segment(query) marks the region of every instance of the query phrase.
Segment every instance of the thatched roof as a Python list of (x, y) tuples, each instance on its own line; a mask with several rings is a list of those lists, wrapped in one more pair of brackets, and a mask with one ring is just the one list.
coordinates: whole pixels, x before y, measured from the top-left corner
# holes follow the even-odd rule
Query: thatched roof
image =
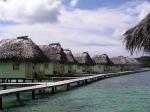
[(10, 60), (17, 61), (15, 60), (20, 61), (31, 61), (35, 62), (42, 61), (46, 61), (47, 59), (47, 58), (37, 45), (29, 38), (26, 36), (22, 36), (24, 37), (20, 37), (13, 39), (4, 39), (0, 41), (0, 60), (5, 60), (5, 61)]
[(134, 27), (129, 29), (129, 30), (125, 32), (124, 36), (125, 38), (124, 37), (124, 41), (126, 44), (126, 49), (132, 52), (130, 53), (132, 53), (136, 50), (142, 50), (142, 49), (146, 52), (150, 52), (150, 14), (148, 14), (139, 24)]
[(129, 59), (132, 64), (135, 65), (141, 65), (141, 63), (137, 60), (134, 58), (129, 58), (127, 56), (127, 59)]
[(100, 55), (97, 55), (93, 57), (94, 62), (97, 64), (104, 64), (108, 65), (113, 64), (109, 58), (108, 55), (104, 54)]
[(113, 64), (118, 65), (131, 65), (131, 63), (132, 65), (131, 60), (127, 59), (128, 58), (123, 56), (120, 56), (116, 57), (110, 58), (113, 63)]
[(69, 63), (76, 63), (76, 61), (71, 51), (72, 50), (67, 49), (64, 49), (64, 52), (66, 56), (68, 64)]
[(93, 61), (88, 53), (89, 52), (84, 52), (80, 54), (76, 54), (75, 58), (76, 60), (79, 64), (90, 65), (94, 65), (95, 64), (94, 61)]
[(53, 44), (45, 45), (39, 45), (40, 48), (49, 59), (49, 61), (57, 62), (61, 62), (62, 63), (67, 62), (66, 56), (60, 44), (58, 43), (51, 43)]

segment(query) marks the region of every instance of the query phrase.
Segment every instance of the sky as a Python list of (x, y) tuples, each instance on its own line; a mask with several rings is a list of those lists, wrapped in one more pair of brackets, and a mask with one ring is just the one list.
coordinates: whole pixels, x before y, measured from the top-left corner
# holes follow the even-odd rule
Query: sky
[[(46, 45), (51, 43), (58, 42), (62, 45), (63, 48), (69, 48), (74, 54), (77, 53), (88, 51), (91, 56), (102, 54), (107, 54), (111, 57), (123, 55), (126, 56), (130, 56), (130, 53), (125, 49), (125, 45), (123, 43), (123, 33), (130, 28), (134, 26), (146, 16), (150, 11), (150, 0), (0, 0), (0, 40), (8, 38), (15, 38), (19, 36), (28, 36), (37, 44), (42, 45)], [(134, 53), (134, 57), (136, 57), (144, 54), (140, 52)]]

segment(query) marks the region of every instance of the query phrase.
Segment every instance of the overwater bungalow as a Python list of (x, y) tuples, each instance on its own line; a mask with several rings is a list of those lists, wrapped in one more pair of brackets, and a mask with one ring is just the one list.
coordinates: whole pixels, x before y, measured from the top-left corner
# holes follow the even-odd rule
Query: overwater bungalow
[(93, 68), (95, 63), (94, 62), (91, 58), (88, 52), (84, 52), (80, 54), (77, 54), (75, 57), (75, 58), (78, 63), (78, 65), (76, 71), (78, 73), (92, 73), (93, 72)]
[(127, 60), (131, 63), (130, 70), (134, 70), (140, 68), (141, 67), (141, 63), (135, 59), (133, 58), (126, 57)]
[(64, 64), (65, 70), (65, 74), (70, 74), (68, 75), (76, 73), (76, 67), (77, 63), (71, 51), (72, 50), (66, 49), (64, 49), (64, 53), (65, 53), (67, 59), (67, 63)]
[(12, 39), (4, 39), (0, 41), (0, 78), (41, 78), (45, 76), (44, 72), (40, 69), (40, 65), (45, 61), (47, 61), (47, 58), (37, 45), (29, 38), (26, 36), (21, 36), (23, 37), (19, 37)]
[(45, 73), (48, 75), (64, 75), (65, 73), (65, 69), (64, 64), (67, 63), (67, 59), (62, 47), (61, 46), (59, 43), (51, 43), (53, 44), (45, 45), (41, 45), (39, 46), (46, 56), (48, 57), (49, 61), (42, 66), (45, 68)]
[(95, 62), (94, 68), (94, 72), (96, 73), (100, 73), (107, 72), (111, 71), (111, 65), (113, 64), (109, 58), (108, 55), (104, 54), (100, 55), (97, 55), (93, 57), (93, 61)]
[(126, 59), (128, 58), (123, 56), (120, 56), (116, 57), (110, 58), (114, 65), (112, 67), (112, 71), (121, 71), (130, 70), (132, 65), (131, 61), (128, 60), (130, 59)]

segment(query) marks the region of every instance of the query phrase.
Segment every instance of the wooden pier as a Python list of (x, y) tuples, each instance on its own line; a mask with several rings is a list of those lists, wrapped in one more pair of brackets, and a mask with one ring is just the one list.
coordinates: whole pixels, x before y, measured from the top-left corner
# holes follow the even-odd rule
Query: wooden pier
[[(55, 92), (57, 88), (58, 87), (62, 86), (66, 86), (66, 89), (69, 90), (71, 88), (72, 84), (79, 85), (83, 85), (93, 82), (104, 79), (117, 76), (130, 74), (132, 73), (136, 73), (141, 72), (148, 71), (150, 70), (137, 70), (135, 71), (130, 71), (114, 73), (102, 74), (90, 76), (83, 77), (79, 77), (74, 79), (65, 80), (56, 82), (45, 82), (29, 83), (1, 83), (0, 86), (3, 86), (4, 90), (0, 90), (0, 109), (3, 109), (3, 98), (7, 96), (14, 95), (16, 95), (17, 100), (20, 100), (20, 97), (21, 93), (27, 92), (31, 92), (32, 98), (33, 99), (35, 99), (35, 91), (38, 90), (40, 91), (43, 90), (50, 88), (51, 88), (52, 92), (52, 93), (56, 93)], [(7, 89), (7, 86), (13, 86), (22, 87), (20, 88)]]

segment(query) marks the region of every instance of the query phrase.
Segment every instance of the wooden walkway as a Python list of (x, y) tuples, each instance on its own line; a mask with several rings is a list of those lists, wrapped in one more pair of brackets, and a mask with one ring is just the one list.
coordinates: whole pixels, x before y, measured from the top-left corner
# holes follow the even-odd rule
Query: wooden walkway
[[(55, 92), (57, 88), (58, 87), (66, 85), (67, 90), (69, 90), (71, 86), (72, 83), (73, 85), (73, 83), (77, 85), (86, 84), (99, 80), (105, 79), (106, 78), (118, 76), (123, 75), (132, 74), (130, 73), (135, 73), (140, 72), (147, 71), (149, 70), (138, 70), (136, 71), (130, 71), (114, 73), (102, 74), (90, 76), (75, 78), (76, 79), (71, 79), (62, 81), (54, 82), (49, 82), (33, 83), (1, 83), (0, 86), (3, 86), (5, 90), (1, 90), (0, 93), (0, 109), (4, 108), (3, 107), (2, 102), (3, 104), (2, 98), (7, 96), (10, 95), (14, 95), (12, 94), (16, 95), (18, 101), (19, 99), (20, 101), (20, 94), (24, 92), (28, 92), (31, 91), (32, 95), (32, 99), (35, 99), (35, 90), (44, 90), (48, 88), (51, 88), (52, 92), (52, 93), (56, 93)], [(11, 89), (6, 89), (7, 86), (28, 86), (26, 87), (17, 88)]]

